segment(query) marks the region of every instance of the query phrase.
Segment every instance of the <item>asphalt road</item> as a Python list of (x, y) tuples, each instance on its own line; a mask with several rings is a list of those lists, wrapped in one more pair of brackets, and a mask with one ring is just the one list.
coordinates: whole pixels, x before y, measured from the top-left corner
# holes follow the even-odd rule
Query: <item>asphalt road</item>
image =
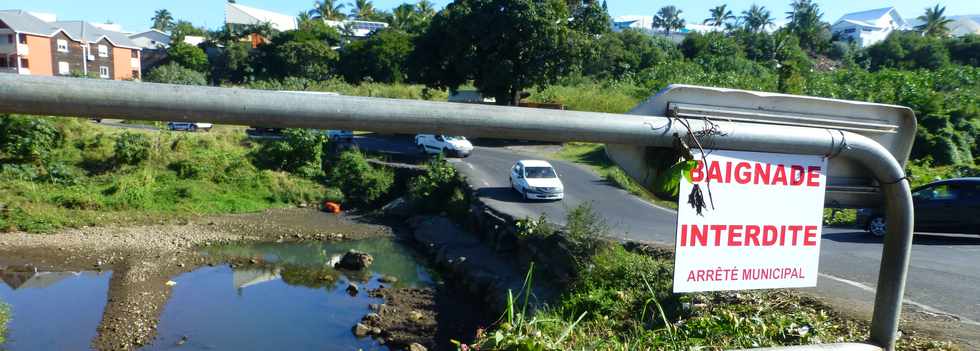
[[(563, 161), (550, 160), (557, 170), (565, 186), (565, 200), (557, 202), (527, 202), (509, 187), (508, 172), (514, 162), (521, 159), (540, 158), (502, 147), (477, 147), (469, 158), (450, 160), (479, 191), (479, 195), (488, 205), (517, 217), (536, 217), (543, 213), (554, 222), (563, 223), (567, 209), (584, 202), (592, 202), (593, 208), (606, 219), (615, 238), (674, 245), (676, 212), (653, 205), (607, 182), (586, 167)], [(980, 348), (980, 236), (936, 235), (916, 234), (906, 292), (906, 317), (923, 320), (936, 329), (950, 333), (970, 348)], [(839, 308), (846, 308), (858, 315), (870, 315), (882, 249), (882, 241), (859, 230), (843, 228), (825, 228), (821, 244), (820, 276), (817, 288), (799, 290), (803, 292), (827, 298)], [(355, 138), (355, 142), (362, 148), (391, 154), (414, 155), (418, 153), (409, 138), (383, 138), (371, 136)]]

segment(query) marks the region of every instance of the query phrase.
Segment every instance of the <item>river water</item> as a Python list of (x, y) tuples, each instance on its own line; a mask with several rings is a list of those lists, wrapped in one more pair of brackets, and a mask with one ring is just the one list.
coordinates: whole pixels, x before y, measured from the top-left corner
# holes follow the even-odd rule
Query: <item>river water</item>
[[(395, 287), (433, 287), (435, 279), (410, 249), (390, 239), (370, 239), (340, 243), (262, 244), (231, 245), (207, 248), (203, 254), (236, 262), (251, 261), (255, 264), (204, 266), (170, 278), (176, 283), (160, 316), (156, 340), (142, 349), (151, 350), (209, 350), (224, 349), (247, 350), (292, 349), (345, 350), (381, 350), (387, 348), (370, 338), (356, 339), (350, 329), (369, 311), (368, 304), (383, 302), (368, 296), (367, 290), (379, 287), (382, 275), (398, 278)], [(10, 305), (12, 318), (8, 326), (7, 341), (0, 349), (15, 350), (52, 350), (87, 349), (96, 333), (105, 306), (111, 272), (39, 272), (26, 266), (0, 268), (4, 284), (0, 284), (0, 299)], [(331, 263), (350, 248), (373, 254), (375, 261), (369, 269), (359, 273), (333, 269)], [(352, 282), (360, 287), (360, 292), (353, 296), (346, 290)]]

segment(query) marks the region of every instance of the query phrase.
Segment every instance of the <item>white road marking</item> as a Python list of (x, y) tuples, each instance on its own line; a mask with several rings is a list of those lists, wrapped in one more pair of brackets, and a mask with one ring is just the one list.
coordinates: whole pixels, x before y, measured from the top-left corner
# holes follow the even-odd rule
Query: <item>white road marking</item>
[[(963, 323), (980, 326), (980, 322), (975, 321), (952, 313), (948, 312), (920, 303), (914, 301), (908, 298), (903, 298), (904, 303), (910, 305), (914, 306), (922, 310), (933, 314), (949, 316), (954, 318)], [(861, 290), (872, 293), (876, 293), (875, 289), (862, 283), (838, 277), (823, 273), (818, 273), (819, 276), (852, 286)]]

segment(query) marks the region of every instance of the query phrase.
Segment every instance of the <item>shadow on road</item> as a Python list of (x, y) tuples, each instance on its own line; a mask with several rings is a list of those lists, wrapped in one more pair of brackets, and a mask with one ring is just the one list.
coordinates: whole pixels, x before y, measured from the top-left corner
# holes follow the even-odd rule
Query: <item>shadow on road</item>
[[(975, 245), (980, 246), (980, 236), (971, 236), (951, 234), (918, 233), (914, 235), (913, 245)], [(863, 231), (855, 230), (854, 232), (840, 233), (825, 233), (821, 236), (826, 239), (838, 242), (843, 242), (865, 244), (882, 244), (882, 238), (871, 235)]]
[(527, 201), (518, 193), (513, 189), (509, 187), (482, 187), (477, 190), (477, 195), (480, 197), (506, 202), (522, 203)]

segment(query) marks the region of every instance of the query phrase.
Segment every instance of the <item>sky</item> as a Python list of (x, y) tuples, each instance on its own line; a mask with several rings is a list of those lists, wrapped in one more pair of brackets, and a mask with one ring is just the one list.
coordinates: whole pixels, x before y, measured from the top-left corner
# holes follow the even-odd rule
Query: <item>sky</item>
[[(156, 9), (167, 8), (175, 18), (190, 21), (196, 25), (215, 29), (223, 23), (225, 0), (0, 0), (0, 9), (19, 9), (57, 14), (59, 20), (84, 20), (92, 22), (111, 21), (122, 26), (124, 30), (136, 32), (148, 29), (152, 23), (150, 19)], [(679, 0), (667, 1), (651, 0), (606, 0), (611, 16), (628, 15), (652, 15), (662, 6), (673, 5), (682, 10), (682, 17), (690, 23), (700, 23), (707, 17), (710, 8), (724, 3), (737, 15), (754, 3), (764, 6), (771, 11), (774, 18), (783, 20), (792, 0), (719, 0), (701, 1)], [(846, 13), (892, 6), (896, 7), (900, 15), (908, 20), (923, 14), (925, 6), (931, 6), (936, 3), (914, 0), (867, 0), (863, 1), (843, 0), (816, 0), (824, 13), (824, 21), (833, 22)], [(312, 8), (313, 0), (237, 0), (240, 4), (293, 15)], [(946, 7), (946, 15), (980, 15), (980, 0), (946, 0), (940, 3)], [(389, 10), (401, 3), (414, 0), (372, 0), (376, 8)], [(431, 0), (440, 8), (450, 2), (449, 0)]]

